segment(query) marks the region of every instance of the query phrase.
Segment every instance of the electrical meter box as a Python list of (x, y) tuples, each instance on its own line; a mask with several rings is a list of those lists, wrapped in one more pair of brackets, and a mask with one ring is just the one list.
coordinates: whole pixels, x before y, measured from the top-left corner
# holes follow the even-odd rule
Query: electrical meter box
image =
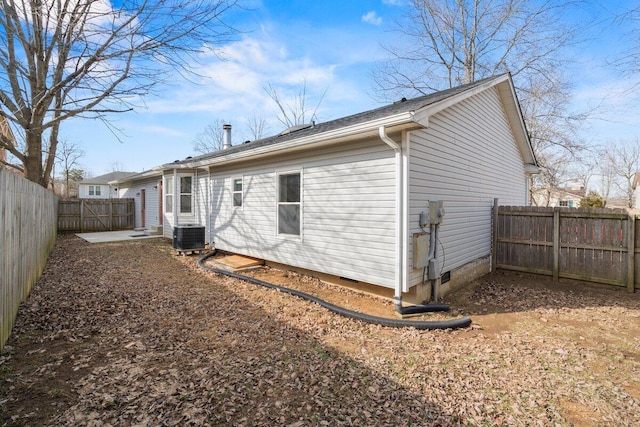
[(429, 242), (429, 237), (430, 237), (428, 233), (414, 233), (413, 236), (413, 268), (422, 268), (428, 266)]
[(445, 213), (443, 205), (443, 201), (429, 201), (429, 217), (431, 224), (441, 224)]

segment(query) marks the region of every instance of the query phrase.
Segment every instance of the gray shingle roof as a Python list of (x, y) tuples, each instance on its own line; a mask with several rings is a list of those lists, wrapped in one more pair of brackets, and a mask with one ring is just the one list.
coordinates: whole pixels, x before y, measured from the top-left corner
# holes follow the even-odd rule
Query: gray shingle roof
[(121, 180), (125, 178), (136, 174), (136, 172), (112, 172), (107, 174), (85, 179), (80, 182), (83, 184), (107, 184), (112, 181)]
[(189, 158), (164, 165), (168, 167), (199, 161), (204, 161), (222, 156), (246, 151), (308, 136), (322, 133), (402, 113), (416, 110), (466, 91), (502, 76), (494, 76), (467, 84), (412, 99), (403, 99), (392, 104), (349, 116), (322, 123), (318, 123), (305, 128), (293, 131), (285, 134), (281, 134), (250, 142), (233, 146), (225, 150), (221, 150)]

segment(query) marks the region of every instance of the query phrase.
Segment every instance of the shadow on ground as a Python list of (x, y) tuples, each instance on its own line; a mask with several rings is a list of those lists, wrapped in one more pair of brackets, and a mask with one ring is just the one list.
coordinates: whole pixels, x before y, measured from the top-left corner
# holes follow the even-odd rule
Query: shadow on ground
[[(375, 425), (463, 425), (462, 421), (419, 392), (407, 388), (354, 359), (335, 350), (295, 326), (295, 321), (281, 321), (253, 302), (270, 291), (250, 291), (230, 279), (204, 274), (177, 260), (162, 240), (91, 245), (73, 236), (60, 236), (44, 273), (21, 308), (11, 339), (3, 353), (0, 374), (0, 425), (234, 425), (238, 426)], [(307, 303), (283, 302), (296, 305), (296, 310), (309, 311)], [(362, 333), (373, 326), (358, 326)]]

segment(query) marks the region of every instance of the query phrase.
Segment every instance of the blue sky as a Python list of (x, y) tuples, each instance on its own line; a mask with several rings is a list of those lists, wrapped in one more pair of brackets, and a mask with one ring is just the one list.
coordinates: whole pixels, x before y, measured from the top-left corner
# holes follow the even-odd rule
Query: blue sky
[[(387, 57), (380, 44), (397, 36), (389, 30), (389, 24), (403, 16), (406, 0), (278, 1), (247, 0), (243, 3), (248, 10), (235, 12), (231, 18), (235, 26), (245, 31), (223, 48), (224, 61), (213, 55), (201, 55), (197, 73), (208, 77), (189, 82), (176, 78), (173, 86), (161, 88), (159, 95), (146, 98), (143, 106), (134, 112), (111, 116), (112, 125), (118, 129), (118, 139), (102, 122), (77, 119), (64, 125), (60, 138), (79, 145), (85, 152), (80, 165), (94, 176), (110, 172), (115, 166), (128, 171), (141, 171), (194, 154), (193, 141), (206, 125), (217, 120), (230, 121), (234, 127), (232, 139), (236, 144), (247, 139), (246, 122), (253, 115), (268, 121), (267, 135), (277, 133), (285, 127), (275, 119), (279, 111), (262, 88), (271, 83), (285, 97), (306, 80), (309, 105), (314, 106), (326, 90), (318, 112), (318, 121), (325, 121), (377, 107), (380, 103), (373, 95), (373, 85), (370, 73), (376, 61), (382, 61)], [(596, 23), (585, 30), (585, 42), (575, 47), (575, 57), (571, 65), (575, 97), (572, 107), (576, 110), (596, 108), (584, 131), (585, 139), (596, 144), (622, 138), (631, 139), (640, 135), (640, 120), (636, 91), (629, 90), (639, 78), (619, 75), (608, 63), (618, 52), (627, 48), (630, 42), (624, 34), (624, 27), (612, 21), (611, 16), (634, 5), (635, 1), (613, 2), (593, 0), (588, 7), (567, 18), (578, 22), (596, 19)]]

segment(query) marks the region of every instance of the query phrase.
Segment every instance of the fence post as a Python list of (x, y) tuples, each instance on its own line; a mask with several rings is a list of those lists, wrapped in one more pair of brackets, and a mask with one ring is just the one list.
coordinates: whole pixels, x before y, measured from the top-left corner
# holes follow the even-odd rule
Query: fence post
[(493, 216), (492, 220), (493, 227), (491, 257), (491, 273), (495, 273), (497, 269), (497, 242), (498, 236), (497, 238), (498, 224), (498, 207), (499, 199), (494, 197), (493, 204), (493, 210), (492, 214)]
[(553, 275), (553, 280), (558, 282), (559, 278), (559, 263), (560, 241), (560, 211), (558, 208), (554, 208), (553, 215), (554, 213), (553, 220), (553, 265), (552, 269)]
[(84, 231), (84, 200), (82, 199), (80, 199), (80, 232), (83, 233)]
[(629, 220), (628, 233), (628, 258), (627, 281), (627, 291), (630, 293), (634, 293), (635, 283), (635, 215), (629, 215), (628, 222)]

